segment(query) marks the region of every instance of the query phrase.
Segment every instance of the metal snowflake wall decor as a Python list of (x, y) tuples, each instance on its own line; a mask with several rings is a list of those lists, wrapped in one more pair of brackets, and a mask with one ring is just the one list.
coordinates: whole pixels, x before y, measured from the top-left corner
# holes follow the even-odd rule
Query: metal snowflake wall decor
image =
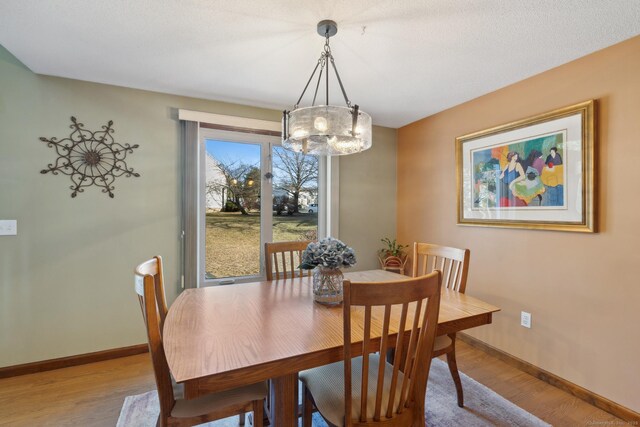
[(50, 139), (40, 137), (41, 141), (46, 142), (48, 147), (54, 147), (58, 156), (54, 164), (49, 164), (47, 169), (40, 170), (43, 175), (50, 172), (54, 175), (61, 173), (69, 176), (73, 184), (70, 188), (72, 192), (71, 197), (76, 197), (78, 193), (84, 192), (84, 188), (94, 185), (102, 187), (102, 193), (108, 193), (109, 197), (114, 198), (113, 190), (116, 188), (112, 185), (116, 178), (121, 176), (132, 177), (140, 177), (139, 173), (134, 172), (133, 168), (129, 168), (125, 160), (128, 153), (132, 153), (139, 145), (120, 144), (115, 142), (112, 136), (114, 132), (112, 120), (100, 130), (94, 132), (83, 129), (84, 125), (78, 122), (75, 117), (71, 117), (73, 131), (70, 136), (59, 141), (55, 137)]

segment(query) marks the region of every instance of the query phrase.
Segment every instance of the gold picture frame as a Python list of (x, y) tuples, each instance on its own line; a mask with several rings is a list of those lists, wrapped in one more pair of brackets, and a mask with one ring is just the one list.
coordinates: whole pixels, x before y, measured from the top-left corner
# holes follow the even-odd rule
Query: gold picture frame
[(596, 210), (596, 184), (597, 180), (595, 150), (595, 99), (488, 129), (461, 136), (456, 139), (457, 206), (458, 225), (535, 229), (597, 233)]

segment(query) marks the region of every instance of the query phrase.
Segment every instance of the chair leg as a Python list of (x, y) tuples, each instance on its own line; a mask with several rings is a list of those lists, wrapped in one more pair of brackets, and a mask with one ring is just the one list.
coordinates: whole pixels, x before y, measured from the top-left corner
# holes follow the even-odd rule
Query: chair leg
[(267, 388), (268, 390), (266, 398), (266, 409), (267, 411), (271, 412), (271, 394), (272, 386), (272, 382), (269, 378), (269, 380), (267, 380)]
[(264, 405), (264, 401), (262, 400), (256, 400), (252, 402), (253, 418), (253, 427), (263, 427), (263, 419), (264, 415), (263, 413)]
[(450, 372), (455, 385), (457, 396), (457, 403), (459, 407), (464, 407), (463, 396), (463, 391), (461, 381), (458, 370), (455, 355), (455, 341), (453, 350), (447, 353), (446, 354), (447, 361)]
[(302, 427), (311, 427), (312, 425), (313, 401), (311, 394), (305, 385), (303, 384), (304, 395), (302, 417)]
[(245, 420), (246, 414), (243, 412), (239, 414), (239, 421), (238, 425), (241, 427), (245, 425)]

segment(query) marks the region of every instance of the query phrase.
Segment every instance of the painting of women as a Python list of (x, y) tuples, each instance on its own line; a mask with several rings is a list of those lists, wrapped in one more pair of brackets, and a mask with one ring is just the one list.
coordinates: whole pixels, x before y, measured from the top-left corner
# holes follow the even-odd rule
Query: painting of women
[(546, 159), (545, 163), (547, 164), (550, 169), (554, 166), (561, 165), (563, 164), (562, 158), (558, 152), (558, 148), (556, 147), (552, 147), (549, 154)]
[(546, 190), (545, 186), (541, 180), (540, 175), (545, 165), (542, 159), (542, 153), (536, 149), (532, 149), (523, 165), (523, 169), (525, 169), (526, 179), (517, 181), (514, 185), (512, 191), (515, 196), (527, 205), (531, 205), (536, 200), (538, 206), (542, 205), (543, 195)]
[(560, 207), (564, 205), (564, 168), (563, 161), (566, 155), (564, 137), (561, 132), (529, 139), (512, 141), (507, 144), (496, 145), (472, 151), (473, 177), (473, 206), (478, 209), (547, 209), (551, 207)]
[(500, 207), (521, 206), (526, 205), (520, 199), (516, 198), (513, 189), (516, 183), (525, 179), (525, 173), (523, 168), (519, 161), (519, 153), (512, 151), (507, 154), (507, 164), (500, 175), (501, 188), (500, 201)]
[(562, 206), (564, 203), (564, 166), (560, 155), (557, 148), (551, 148), (544, 165), (541, 175), (541, 182), (545, 185), (547, 193), (543, 201), (543, 205), (548, 206)]

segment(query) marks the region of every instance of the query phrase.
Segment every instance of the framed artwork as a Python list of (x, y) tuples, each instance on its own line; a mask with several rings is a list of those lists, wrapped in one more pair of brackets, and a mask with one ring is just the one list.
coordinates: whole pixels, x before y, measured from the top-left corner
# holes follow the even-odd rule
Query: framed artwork
[(506, 227), (584, 232), (596, 232), (595, 203), (596, 193), (594, 100), (590, 100), (550, 112), (456, 138), (458, 225)]

